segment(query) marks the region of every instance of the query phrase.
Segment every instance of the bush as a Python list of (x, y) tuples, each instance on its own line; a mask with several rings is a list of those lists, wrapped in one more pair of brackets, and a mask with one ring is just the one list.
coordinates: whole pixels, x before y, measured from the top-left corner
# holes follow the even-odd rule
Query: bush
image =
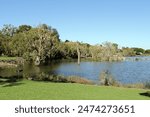
[(120, 86), (120, 83), (114, 79), (108, 70), (101, 72), (100, 77), (100, 83), (101, 85), (110, 86)]
[(64, 76), (60, 75), (50, 75), (43, 72), (41, 73), (37, 76), (36, 75), (36, 80), (41, 81), (45, 81), (58, 82), (68, 82), (66, 78)]
[(93, 82), (84, 78), (77, 76), (70, 76), (66, 77), (62, 75), (59, 75), (47, 74), (43, 72), (39, 74), (23, 74), (23, 77), (29, 80), (42, 81), (58, 82), (63, 83), (73, 83), (88, 84), (95, 84)]

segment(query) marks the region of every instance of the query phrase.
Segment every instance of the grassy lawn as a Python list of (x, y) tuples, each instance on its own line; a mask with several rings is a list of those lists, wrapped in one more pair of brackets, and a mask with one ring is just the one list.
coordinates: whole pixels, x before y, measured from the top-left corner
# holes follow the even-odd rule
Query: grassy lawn
[(0, 55), (0, 60), (16, 60), (16, 57), (1, 57)]
[(40, 82), (30, 81), (24, 80), (11, 85), (3, 84), (0, 85), (0, 99), (9, 100), (13, 99), (14, 100), (42, 100), (40, 99), (45, 100), (149, 100), (150, 98), (148, 97), (139, 95), (139, 93), (143, 93), (147, 91), (146, 90), (140, 89), (136, 89), (122, 88), (114, 87), (98, 86), (86, 85), (78, 84), (62, 83), (58, 83)]

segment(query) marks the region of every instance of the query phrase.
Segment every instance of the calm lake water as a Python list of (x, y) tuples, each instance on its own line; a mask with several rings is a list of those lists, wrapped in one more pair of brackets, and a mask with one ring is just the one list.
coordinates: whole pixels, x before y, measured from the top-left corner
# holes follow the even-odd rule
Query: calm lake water
[[(98, 81), (99, 79), (100, 73), (107, 70), (111, 73), (112, 76), (120, 82), (123, 83), (136, 83), (150, 81), (150, 57), (127, 57), (125, 61), (119, 62), (81, 62), (79, 66), (77, 63), (78, 62), (59, 62), (51, 64), (44, 66), (37, 67), (30, 65), (25, 65), (24, 70), (24, 72), (30, 73), (31, 74), (43, 72), (50, 74), (56, 74), (68, 76), (72, 75), (79, 76), (95, 81)], [(0, 76), (8, 76), (15, 75), (16, 73), (15, 69), (4, 69), (0, 68)]]

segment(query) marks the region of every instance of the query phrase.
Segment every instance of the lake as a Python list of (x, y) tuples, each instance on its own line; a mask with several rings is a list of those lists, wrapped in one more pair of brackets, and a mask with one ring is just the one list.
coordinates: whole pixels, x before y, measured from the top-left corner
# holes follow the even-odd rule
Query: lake
[[(76, 64), (78, 63), (73, 61), (71, 62), (56, 62), (51, 64), (38, 67), (30, 65), (25, 65), (24, 68), (24, 72), (32, 74), (37, 73), (44, 72), (50, 74), (54, 74), (68, 76), (72, 75), (79, 76), (83, 77), (96, 82), (99, 80), (100, 73), (107, 70), (108, 71), (110, 72), (113, 77), (114, 78), (120, 82), (123, 83), (143, 83), (147, 81), (150, 81), (150, 57), (127, 57), (124, 61), (118, 62), (85, 62), (81, 62), (80, 65)], [(16, 74), (16, 70), (12, 68), (6, 69), (4, 69), (0, 68), (0, 76), (9, 76), (14, 75)]]

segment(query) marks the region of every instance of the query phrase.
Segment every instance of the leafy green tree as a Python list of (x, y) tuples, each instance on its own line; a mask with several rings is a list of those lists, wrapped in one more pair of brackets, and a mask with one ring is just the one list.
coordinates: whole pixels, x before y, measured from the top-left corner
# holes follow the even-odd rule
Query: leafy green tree
[(10, 43), (11, 40), (10, 37), (2, 35), (1, 33), (0, 35), (0, 52), (1, 50), (0, 54), (8, 56), (12, 56), (11, 52)]
[(92, 59), (97, 60), (101, 60), (101, 59), (103, 55), (102, 50), (103, 52), (103, 49), (101, 45), (97, 44), (98, 45), (91, 46), (89, 47), (89, 51), (91, 55)]
[(70, 42), (72, 41), (63, 43), (63, 45), (61, 46), (63, 46), (61, 50), (61, 51), (63, 54), (63, 58), (77, 58), (78, 54), (77, 56), (77, 43), (75, 42)]
[(3, 36), (0, 32), (0, 56), (4, 51), (2, 46)]
[(45, 62), (45, 60), (49, 58), (49, 59), (54, 58), (55, 58), (55, 54), (57, 47), (57, 46), (59, 42), (59, 35), (56, 30), (51, 28), (46, 28), (42, 26), (44, 25), (42, 25), (29, 31), (29, 35), (28, 33), (27, 38), (28, 41), (26, 45), (28, 47), (28, 51), (30, 58), (31, 56), (33, 61), (34, 59), (35, 64), (39, 65), (41, 62)]
[(90, 45), (86, 43), (79, 43), (79, 48), (81, 53), (81, 57), (84, 58), (86, 58), (90, 56), (90, 50), (89, 49)]
[(11, 42), (10, 43), (11, 51), (14, 56), (22, 57), (24, 54), (25, 53), (26, 53), (28, 47), (26, 45), (27, 41), (26, 36), (28, 34), (22, 33), (17, 33), (19, 34), (15, 34), (12, 38)]
[(102, 61), (115, 61), (122, 60), (123, 58), (122, 54), (121, 53), (118, 48), (118, 45), (110, 42), (105, 42), (101, 45), (98, 45), (90, 46), (90, 51), (92, 58), (92, 59)]
[(142, 48), (131, 48), (135, 51), (136, 55), (140, 55), (145, 53), (145, 50)]
[(123, 57), (124, 56), (135, 56), (136, 55), (135, 51), (131, 48), (127, 47), (123, 47), (122, 50)]
[(150, 49), (146, 49), (148, 50), (145, 50), (145, 54), (150, 54)]
[(32, 28), (30, 25), (20, 25), (16, 31), (16, 33), (22, 33), (28, 31)]

